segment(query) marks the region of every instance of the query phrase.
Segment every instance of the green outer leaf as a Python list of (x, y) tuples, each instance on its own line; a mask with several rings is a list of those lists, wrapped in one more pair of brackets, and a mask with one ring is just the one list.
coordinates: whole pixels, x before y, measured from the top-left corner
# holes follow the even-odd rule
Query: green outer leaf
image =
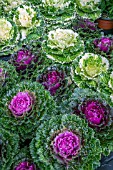
[(5, 81), (2, 86), (2, 84), (0, 84), (0, 95), (1, 97), (6, 94), (7, 90), (11, 89), (19, 80), (19, 78), (14, 66), (5, 61), (0, 61), (0, 68), (3, 68), (4, 72), (6, 75)]
[(68, 167), (68, 169), (72, 169), (79, 170), (77, 169), (86, 170), (92, 170), (98, 166), (99, 166), (99, 161), (101, 153), (101, 149), (99, 140), (94, 137), (94, 131), (90, 128), (88, 126), (86, 122), (75, 115), (66, 115), (55, 116), (50, 119), (50, 121), (45, 122), (37, 129), (36, 138), (33, 139), (30, 146), (30, 149), (32, 157), (36, 163), (41, 169), (45, 170), (49, 169), (50, 170), (58, 170), (59, 168), (62, 170), (63, 170), (67, 169), (65, 165), (61, 164), (54, 156), (53, 152), (50, 146), (51, 144), (51, 139), (55, 134), (64, 130), (67, 129), (74, 132), (78, 132), (82, 139), (84, 139), (84, 145), (82, 145), (80, 153), (79, 152), (81, 159), (79, 162), (77, 159), (73, 159), (69, 162)]
[[(43, 119), (47, 119), (46, 120), (50, 118), (52, 114), (56, 114), (56, 113), (55, 109), (56, 105), (53, 100), (48, 91), (45, 91), (43, 86), (35, 82), (27, 81), (29, 82), (24, 81), (16, 85), (14, 88), (9, 90), (2, 100), (0, 105), (1, 109), (0, 117), (0, 121), (3, 127), (10, 130), (11, 129), (16, 132), (20, 134), (20, 136), (21, 140), (30, 139), (34, 136), (36, 128), (38, 127), (41, 122), (39, 120), (43, 121)], [(8, 106), (11, 100), (18, 92), (22, 91), (26, 91), (26, 90), (34, 94), (36, 98), (35, 100), (35, 104), (34, 104), (30, 113), (26, 113), (26, 114), (27, 115), (22, 118), (15, 118), (12, 114), (8, 108)]]
[(0, 164), (0, 170), (11, 170), (10, 168), (12, 164), (14, 158), (18, 151), (19, 147), (19, 137), (15, 132), (15, 134), (6, 130), (0, 125), (0, 144), (2, 141), (2, 147), (0, 146), (1, 151), (0, 155), (1, 153), (0, 157), (1, 155)]
[[(103, 98), (103, 94), (95, 91), (90, 90), (92, 89), (84, 88), (86, 89), (79, 88), (75, 88), (74, 92), (69, 99), (69, 100), (62, 102), (64, 103), (63, 106), (67, 112), (73, 113), (74, 110), (73, 109), (77, 107), (78, 104), (82, 104), (83, 102), (83, 101), (91, 99), (93, 100), (97, 100), (101, 102), (105, 105), (109, 105), (109, 100)], [(101, 145), (103, 154), (107, 156), (108, 156), (113, 149), (112, 140), (113, 142), (113, 123), (112, 119), (113, 117), (112, 112), (113, 108), (111, 106), (110, 109), (109, 121), (108, 125), (99, 131), (93, 128), (94, 132), (95, 130), (95, 135), (98, 139), (99, 138)], [(83, 114), (81, 112), (80, 117), (81, 117), (85, 119)]]
[(109, 84), (110, 80), (110, 77), (111, 71), (107, 72), (109, 73), (104, 73), (101, 75), (99, 84), (98, 89), (99, 92), (102, 93), (104, 99), (108, 101), (111, 106), (113, 107), (113, 102), (111, 98), (111, 95), (113, 95), (113, 90), (110, 86)]

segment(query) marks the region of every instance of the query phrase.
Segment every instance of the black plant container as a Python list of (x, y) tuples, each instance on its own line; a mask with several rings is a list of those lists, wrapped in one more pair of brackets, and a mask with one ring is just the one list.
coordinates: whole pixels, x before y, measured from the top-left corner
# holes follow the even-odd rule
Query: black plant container
[(4, 56), (0, 56), (0, 60), (6, 61), (10, 60), (11, 56), (12, 55), (6, 55)]
[(113, 152), (111, 152), (111, 154), (107, 157), (103, 157), (101, 161), (101, 166), (95, 170), (113, 170)]

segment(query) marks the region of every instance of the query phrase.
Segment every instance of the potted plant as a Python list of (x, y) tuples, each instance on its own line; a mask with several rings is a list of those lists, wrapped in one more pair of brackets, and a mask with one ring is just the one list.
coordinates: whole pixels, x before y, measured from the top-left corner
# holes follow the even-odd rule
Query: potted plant
[(111, 0), (107, 1), (109, 0), (101, 0), (100, 6), (102, 13), (101, 17), (100, 18), (96, 20), (98, 24), (98, 27), (102, 29), (103, 29), (104, 33), (107, 34), (111, 33), (112, 35), (113, 31), (113, 1)]

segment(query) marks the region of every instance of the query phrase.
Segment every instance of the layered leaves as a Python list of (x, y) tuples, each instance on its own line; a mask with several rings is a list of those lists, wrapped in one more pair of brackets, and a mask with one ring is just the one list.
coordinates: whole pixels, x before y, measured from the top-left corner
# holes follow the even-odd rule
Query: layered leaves
[[(92, 170), (98, 166), (100, 157), (101, 149), (99, 140), (94, 137), (94, 131), (90, 128), (88, 126), (85, 122), (85, 121), (74, 115), (61, 115), (59, 116), (53, 116), (50, 121), (44, 122), (37, 130), (36, 134), (36, 138), (33, 139), (30, 146), (31, 154), (33, 158), (37, 165), (44, 170), (45, 169), (55, 170), (60, 169), (64, 170), (65, 169), (79, 169), (83, 170), (88, 169)], [(80, 137), (80, 145), (81, 145), (79, 153), (74, 157), (68, 161), (64, 160), (55, 153), (53, 149), (53, 142), (56, 136), (59, 135), (64, 132), (64, 133), (67, 131), (71, 133), (72, 132)]]

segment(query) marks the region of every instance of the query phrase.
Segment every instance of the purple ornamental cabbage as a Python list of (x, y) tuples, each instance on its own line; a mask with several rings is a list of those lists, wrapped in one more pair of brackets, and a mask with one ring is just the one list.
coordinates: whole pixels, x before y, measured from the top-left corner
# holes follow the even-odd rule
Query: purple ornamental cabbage
[(108, 37), (103, 37), (99, 39), (95, 39), (94, 42), (93, 42), (95, 47), (98, 48), (100, 49), (98, 50), (105, 52), (105, 53), (109, 53), (113, 48), (113, 39), (112, 39)]
[(60, 133), (54, 138), (53, 145), (53, 150), (57, 156), (58, 157), (65, 160), (71, 160), (72, 158), (77, 156), (81, 147), (81, 143), (79, 135), (77, 135), (72, 132), (68, 131), (63, 131), (65, 132)]
[(87, 30), (92, 31), (96, 31), (97, 27), (96, 29), (96, 24), (88, 19), (83, 19), (85, 20), (79, 20), (77, 24), (78, 25), (74, 25), (74, 29), (76, 29), (76, 30), (80, 28), (84, 30), (85, 31), (89, 31)]
[(35, 56), (30, 52), (32, 51), (26, 50), (22, 50), (18, 51), (15, 61), (15, 64), (17, 71), (24, 70), (28, 67), (26, 66), (30, 66), (32, 62), (36, 62), (37, 60), (36, 61), (36, 56)]
[(64, 79), (64, 75), (63, 72), (60, 72), (56, 70), (48, 70), (47, 73), (43, 74), (39, 80), (38, 80), (45, 88), (46, 89), (49, 91), (50, 91), (51, 95), (55, 95), (56, 91), (61, 87)]
[(22, 92), (18, 92), (16, 95), (16, 96), (13, 97), (9, 105), (9, 108), (12, 113), (15, 117), (20, 117), (24, 116), (25, 113), (31, 111), (32, 107), (34, 103), (34, 98), (33, 94), (30, 93), (26, 91)]
[(89, 101), (84, 101), (81, 106), (81, 110), (82, 112), (85, 116), (88, 121), (90, 126), (93, 127), (104, 127), (108, 124), (109, 118), (109, 109), (103, 105), (103, 104), (96, 100), (87, 100)]
[(34, 164), (32, 163), (26, 162), (28, 161), (24, 161), (20, 163), (15, 167), (15, 169), (13, 170), (36, 170), (36, 168)]

